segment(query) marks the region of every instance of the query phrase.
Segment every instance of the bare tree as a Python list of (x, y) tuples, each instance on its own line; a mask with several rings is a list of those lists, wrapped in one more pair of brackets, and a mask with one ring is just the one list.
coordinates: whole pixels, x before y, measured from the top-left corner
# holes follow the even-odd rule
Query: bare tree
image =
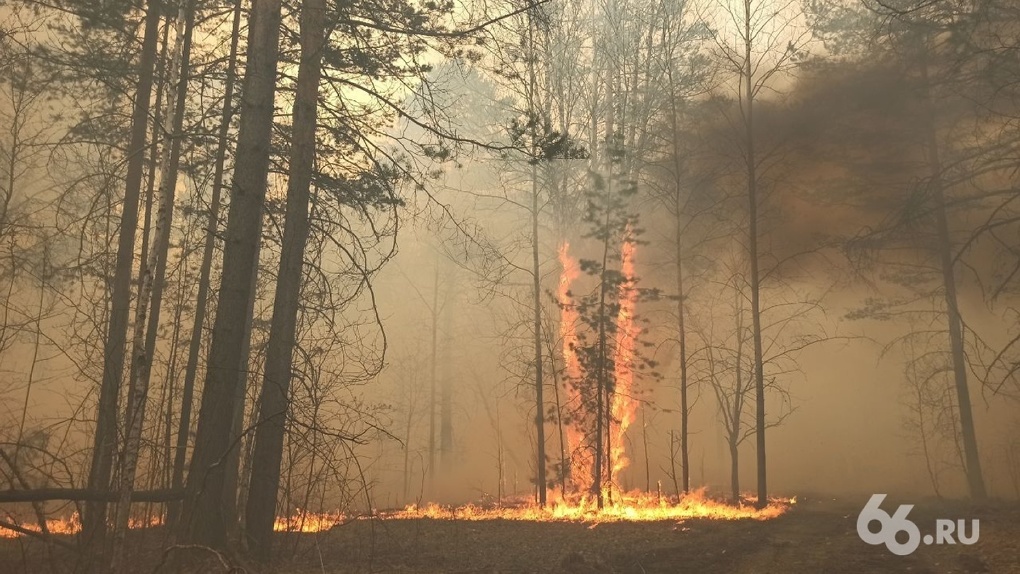
[(750, 306), (752, 328), (755, 401), (758, 505), (764, 506), (768, 501), (767, 493), (765, 381), (760, 300), (762, 275), (760, 270), (759, 235), (760, 211), (763, 194), (762, 164), (770, 153), (756, 149), (755, 113), (757, 100), (772, 86), (777, 78), (789, 73), (795, 64), (808, 32), (805, 28), (797, 31), (795, 21), (797, 4), (791, 0), (776, 6), (771, 3), (757, 0), (744, 0), (735, 6), (731, 4), (720, 4), (724, 17), (715, 37), (717, 50), (724, 64), (733, 75), (740, 115), (734, 128), (742, 131), (740, 154), (746, 172), (747, 224)]

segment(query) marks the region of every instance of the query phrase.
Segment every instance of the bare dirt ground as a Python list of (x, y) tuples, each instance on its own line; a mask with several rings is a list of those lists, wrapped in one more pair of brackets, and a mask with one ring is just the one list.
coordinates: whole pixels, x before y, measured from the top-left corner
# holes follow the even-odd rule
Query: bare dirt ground
[[(246, 571), (284, 574), (397, 572), (404, 573), (684, 573), (785, 574), (789, 573), (876, 574), (897, 573), (934, 574), (1020, 573), (1020, 504), (991, 502), (980, 505), (889, 499), (882, 507), (890, 511), (899, 503), (917, 503), (909, 517), (926, 533), (934, 532), (935, 518), (980, 519), (980, 539), (975, 545), (924, 545), (905, 558), (891, 554), (884, 546), (869, 546), (859, 539), (856, 532), (857, 515), (867, 498), (806, 498), (784, 516), (766, 522), (699, 520), (677, 522), (581, 524), (502, 521), (408, 520), (357, 520), (318, 534), (281, 534), (277, 543), (278, 553), (288, 556), (271, 569), (242, 564)], [(50, 572), (41, 542), (0, 541), (0, 573)], [(132, 562), (138, 572), (152, 572), (160, 557), (158, 532), (137, 533)], [(186, 571), (191, 572), (224, 572), (216, 561)]]

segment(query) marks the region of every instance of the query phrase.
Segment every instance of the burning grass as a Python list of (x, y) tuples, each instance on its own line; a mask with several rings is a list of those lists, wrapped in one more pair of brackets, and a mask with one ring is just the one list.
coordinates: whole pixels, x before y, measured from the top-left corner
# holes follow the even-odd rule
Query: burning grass
[[(784, 514), (796, 503), (796, 499), (772, 498), (766, 507), (756, 508), (754, 497), (745, 497), (737, 504), (711, 498), (701, 489), (679, 499), (642, 492), (618, 494), (600, 510), (593, 499), (584, 497), (574, 502), (561, 499), (543, 508), (532, 503), (521, 502), (500, 506), (485, 506), (470, 504), (459, 506), (444, 506), (432, 503), (420, 506), (410, 505), (401, 510), (376, 512), (362, 515), (328, 512), (321, 513), (298, 510), (289, 516), (277, 518), (273, 529), (279, 532), (322, 532), (349, 521), (370, 519), (397, 520), (431, 519), (440, 520), (490, 521), (497, 520), (545, 522), (579, 522), (583, 523), (677, 521), (698, 518), (720, 520), (768, 520)], [(48, 519), (46, 527), (49, 534), (74, 535), (80, 531), (81, 523), (76, 513), (67, 518)], [(161, 517), (131, 519), (131, 529), (160, 526), (163, 522)], [(20, 532), (0, 527), (0, 538), (15, 538), (25, 535)], [(36, 522), (13, 522), (22, 528), (36, 532), (41, 530)]]
[(385, 514), (384, 519), (415, 519), (426, 518), (452, 520), (506, 520), (543, 522), (558, 521), (596, 523), (630, 521), (635, 522), (662, 521), (680, 521), (688, 519), (701, 518), (721, 520), (739, 520), (743, 519), (768, 520), (782, 515), (795, 503), (795, 499), (784, 499), (774, 498), (763, 508), (757, 508), (753, 498), (744, 498), (738, 505), (706, 497), (704, 489), (690, 493), (678, 501), (650, 493), (636, 492), (618, 495), (611, 503), (607, 502), (600, 510), (594, 500), (584, 497), (576, 502), (560, 500), (544, 508), (531, 504), (515, 505), (499, 507), (482, 507), (469, 504), (457, 507), (447, 507), (431, 504), (419, 507), (413, 505), (397, 512)]

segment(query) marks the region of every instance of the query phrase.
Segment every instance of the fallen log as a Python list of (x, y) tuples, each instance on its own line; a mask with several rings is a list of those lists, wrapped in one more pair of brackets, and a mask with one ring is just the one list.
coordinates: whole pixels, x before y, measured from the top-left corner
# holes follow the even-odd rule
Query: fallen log
[[(63, 488), (41, 488), (43, 489), (20, 490), (0, 490), (0, 503), (29, 502), (37, 502), (61, 500), (66, 501), (101, 501), (114, 502), (119, 499), (119, 493), (85, 489)], [(166, 502), (184, 500), (184, 489), (159, 489), (161, 490), (135, 491), (131, 493), (131, 502)]]

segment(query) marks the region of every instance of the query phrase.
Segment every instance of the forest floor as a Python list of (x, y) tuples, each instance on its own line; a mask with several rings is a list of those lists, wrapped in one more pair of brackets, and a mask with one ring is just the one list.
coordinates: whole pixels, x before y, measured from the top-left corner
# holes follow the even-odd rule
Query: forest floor
[[(707, 573), (762, 574), (813, 573), (842, 574), (893, 573), (932, 574), (1020, 573), (1020, 505), (1009, 503), (966, 504), (931, 501), (917, 503), (909, 517), (926, 533), (933, 533), (936, 518), (980, 519), (980, 539), (975, 545), (922, 545), (911, 555), (902, 557), (891, 554), (884, 546), (870, 546), (858, 539), (855, 520), (867, 497), (831, 498), (802, 498), (786, 515), (767, 521), (727, 521), (703, 519), (659, 522), (586, 524), (559, 522), (478, 521), (422, 519), (412, 520), (357, 520), (317, 534), (281, 534), (277, 543), (278, 553), (291, 556), (269, 571), (277, 574), (350, 573), (557, 573)], [(47, 567), (40, 544), (0, 539), (0, 573), (64, 571)], [(159, 560), (157, 533), (138, 534), (138, 544), (132, 544), (137, 572), (152, 572)], [(215, 561), (187, 572), (224, 572)], [(911, 501), (891, 499), (882, 504), (887, 511)], [(246, 572), (261, 572), (249, 565)]]

